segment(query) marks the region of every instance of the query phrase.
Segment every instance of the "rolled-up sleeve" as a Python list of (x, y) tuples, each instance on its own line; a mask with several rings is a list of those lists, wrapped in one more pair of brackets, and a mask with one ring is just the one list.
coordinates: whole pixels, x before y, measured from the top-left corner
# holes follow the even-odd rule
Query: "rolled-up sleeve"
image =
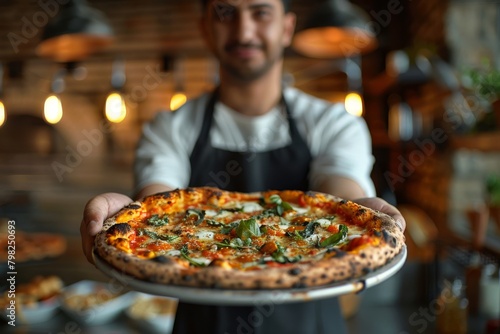
[(348, 178), (358, 183), (365, 192), (367, 196), (375, 196), (375, 189), (371, 177), (374, 160), (371, 147), (371, 137), (365, 122), (362, 118), (356, 117), (349, 114), (342, 108), (338, 106), (332, 108), (321, 115), (315, 126), (316, 127), (313, 137), (313, 146), (315, 147), (314, 158), (311, 168), (310, 180), (312, 189), (318, 188), (321, 183), (328, 177), (336, 175)]
[(137, 146), (134, 166), (135, 190), (139, 191), (146, 186), (153, 184), (163, 184), (170, 187), (177, 188), (188, 186), (190, 173), (189, 155), (187, 151), (185, 139), (183, 141), (183, 134), (176, 126), (177, 122), (173, 113), (166, 112), (162, 112), (157, 114), (153, 121), (144, 125), (142, 136)]

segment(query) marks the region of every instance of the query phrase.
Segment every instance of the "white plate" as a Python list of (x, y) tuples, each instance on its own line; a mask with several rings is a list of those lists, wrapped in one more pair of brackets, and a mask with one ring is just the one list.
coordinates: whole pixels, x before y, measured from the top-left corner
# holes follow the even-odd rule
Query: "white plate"
[(136, 302), (146, 302), (150, 301), (154, 298), (159, 298), (164, 299), (172, 303), (177, 303), (177, 300), (172, 298), (148, 294), (138, 292), (134, 294), (134, 299), (130, 306), (125, 310), (125, 314), (141, 329), (143, 333), (157, 333), (168, 334), (172, 331), (175, 318), (175, 311), (169, 314), (149, 314), (146, 316), (137, 316), (132, 310)]
[[(58, 311), (60, 304), (58, 296), (55, 296), (48, 299), (34, 304), (29, 306), (23, 305), (16, 305), (15, 314), (15, 322), (22, 324), (35, 324), (47, 321), (53, 317)], [(9, 317), (11, 311), (8, 309), (4, 309), (4, 319), (8, 322), (13, 320)]]
[(332, 297), (354, 292), (358, 292), (376, 285), (386, 280), (398, 272), (405, 262), (407, 255), (407, 249), (404, 245), (402, 251), (388, 264), (362, 277), (343, 282), (317, 287), (292, 289), (246, 290), (232, 290), (201, 288), (196, 288), (172, 285), (162, 285), (140, 280), (120, 272), (110, 265), (105, 262), (94, 252), (94, 260), (97, 268), (106, 274), (118, 280), (124, 284), (135, 290), (147, 293), (177, 298), (184, 302), (199, 304), (216, 305), (253, 305), (257, 303), (275, 303), (273, 304), (307, 301)]
[[(83, 280), (65, 288), (61, 297), (61, 309), (69, 316), (78, 322), (87, 325), (98, 325), (106, 323), (112, 320), (132, 303), (133, 293), (126, 291), (121, 291), (125, 289), (122, 285), (116, 285), (87, 280)], [(83, 310), (78, 310), (66, 305), (65, 298), (72, 295), (78, 295), (97, 294), (95, 293), (114, 295), (119, 294), (119, 295), (103, 303), (98, 304)]]

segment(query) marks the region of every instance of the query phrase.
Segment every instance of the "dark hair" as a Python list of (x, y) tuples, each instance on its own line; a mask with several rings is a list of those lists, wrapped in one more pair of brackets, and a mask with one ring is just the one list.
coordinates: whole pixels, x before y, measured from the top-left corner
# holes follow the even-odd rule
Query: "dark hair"
[[(290, 7), (292, 0), (281, 0), (283, 4), (286, 13), (287, 12), (290, 10)], [(206, 8), (208, 4), (211, 0), (201, 0), (202, 8), (204, 9)]]

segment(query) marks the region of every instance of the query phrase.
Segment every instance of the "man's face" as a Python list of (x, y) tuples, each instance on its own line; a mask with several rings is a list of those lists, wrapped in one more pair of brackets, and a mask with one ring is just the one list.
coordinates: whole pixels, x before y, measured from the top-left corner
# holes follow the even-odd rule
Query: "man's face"
[(209, 47), (220, 62), (222, 70), (243, 81), (250, 81), (258, 78), (265, 74), (275, 65), (279, 65), (282, 58), (283, 49), (290, 45), (295, 25), (295, 16), (291, 13), (285, 13), (281, 0), (212, 0), (207, 7), (202, 23), (203, 34)]

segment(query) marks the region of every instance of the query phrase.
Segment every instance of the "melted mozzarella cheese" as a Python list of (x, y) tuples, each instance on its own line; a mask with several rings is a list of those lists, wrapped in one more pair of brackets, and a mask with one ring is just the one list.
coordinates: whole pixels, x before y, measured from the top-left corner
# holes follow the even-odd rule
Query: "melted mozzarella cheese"
[(244, 202), (243, 204), (242, 202), (243, 212), (250, 212), (259, 211), (264, 209), (262, 206), (257, 203), (253, 202)]
[(322, 228), (326, 228), (330, 226), (333, 223), (330, 220), (322, 218), (318, 219), (315, 221), (318, 222)]
[(290, 205), (293, 209), (295, 211), (300, 214), (306, 213), (308, 212), (308, 208), (302, 208), (289, 203)]
[(196, 237), (201, 240), (210, 241), (214, 239), (214, 232), (208, 231), (197, 231), (195, 234)]
[(167, 256), (180, 256), (181, 252), (178, 250), (174, 250), (176, 249), (172, 250), (171, 250), (166, 253)]
[(218, 213), (217, 211), (213, 210), (206, 210), (205, 213), (205, 217), (213, 217), (217, 215)]
[(210, 264), (213, 261), (209, 259), (204, 257), (195, 257), (197, 258), (193, 258), (193, 260), (201, 264), (205, 265), (205, 266)]

